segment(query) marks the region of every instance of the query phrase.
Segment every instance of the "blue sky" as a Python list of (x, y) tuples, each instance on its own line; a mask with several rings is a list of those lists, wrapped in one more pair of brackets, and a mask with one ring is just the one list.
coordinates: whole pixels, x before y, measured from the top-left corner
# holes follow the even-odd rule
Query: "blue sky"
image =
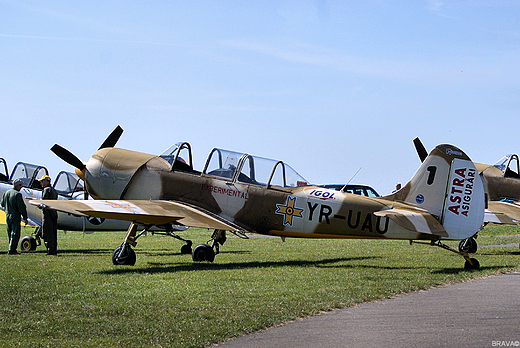
[(211, 148), (217, 147), (285, 161), (312, 183), (345, 183), (361, 168), (351, 182), (371, 185), (382, 194), (390, 192), (396, 182), (408, 182), (420, 165), (412, 140), (419, 136), (428, 150), (443, 142), (459, 146), (476, 162), (493, 164), (506, 154), (520, 152), (518, 136), (520, 103), (520, 3), (516, 1), (194, 1), (0, 1), (0, 110), (2, 122), (2, 148), (0, 156), (7, 160), (10, 171), (18, 160), (46, 166), (53, 175), (71, 168), (48, 149), (56, 142), (86, 161), (118, 124), (125, 130), (117, 147), (158, 154), (180, 140), (191, 142), (196, 168), (201, 169)]

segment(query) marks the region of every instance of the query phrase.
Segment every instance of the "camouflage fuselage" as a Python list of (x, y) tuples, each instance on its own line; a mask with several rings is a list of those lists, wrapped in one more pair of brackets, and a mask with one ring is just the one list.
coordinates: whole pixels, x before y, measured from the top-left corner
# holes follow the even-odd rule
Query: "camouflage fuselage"
[(85, 177), (89, 193), (97, 198), (106, 199), (137, 200), (172, 200), (190, 204), (224, 217), (251, 232), (283, 236), (319, 238), (385, 238), (408, 239), (431, 239), (436, 237), (429, 234), (414, 232), (400, 226), (387, 217), (377, 216), (373, 213), (392, 208), (407, 208), (401, 203), (383, 198), (370, 198), (311, 186), (295, 187), (261, 186), (242, 183), (193, 171), (173, 171), (171, 165), (160, 157), (116, 148), (109, 148), (97, 151), (88, 162)]

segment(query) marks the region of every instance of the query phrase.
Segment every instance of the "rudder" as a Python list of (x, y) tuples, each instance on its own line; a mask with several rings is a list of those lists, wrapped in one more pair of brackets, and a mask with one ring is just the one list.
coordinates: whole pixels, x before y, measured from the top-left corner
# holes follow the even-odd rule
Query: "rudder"
[(484, 217), (485, 203), (484, 188), (480, 177), (473, 163), (463, 151), (451, 145), (443, 144), (432, 150), (413, 177), (401, 190), (386, 198), (400, 201), (426, 211), (440, 221), (449, 236), (445, 239), (459, 240), (471, 237), (481, 228)]

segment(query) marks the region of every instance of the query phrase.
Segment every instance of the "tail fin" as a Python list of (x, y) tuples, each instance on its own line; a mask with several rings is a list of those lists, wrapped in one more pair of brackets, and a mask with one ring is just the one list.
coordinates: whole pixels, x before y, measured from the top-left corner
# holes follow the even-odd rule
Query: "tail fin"
[(459, 240), (471, 237), (480, 229), (484, 218), (485, 202), (484, 189), (480, 176), (473, 163), (463, 151), (451, 145), (439, 145), (425, 158), (421, 166), (411, 180), (401, 190), (394, 194), (386, 197), (388, 199), (399, 201), (426, 211), (440, 221), (448, 235), (446, 239)]

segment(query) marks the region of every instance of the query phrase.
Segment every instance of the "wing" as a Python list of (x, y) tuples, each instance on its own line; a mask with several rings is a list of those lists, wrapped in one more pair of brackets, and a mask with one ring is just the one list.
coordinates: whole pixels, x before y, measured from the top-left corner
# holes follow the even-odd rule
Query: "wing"
[[(514, 224), (514, 221), (520, 221), (520, 202), (508, 201), (488, 201), (488, 208), (489, 212), (486, 211), (486, 221), (495, 223), (510, 224)], [(493, 218), (494, 215), (497, 218)]]
[(31, 200), (29, 203), (43, 208), (47, 208), (71, 214), (77, 216), (88, 216), (100, 218), (129, 221), (146, 225), (162, 225), (170, 223), (202, 228), (226, 230), (245, 233), (247, 230), (220, 216), (195, 206), (180, 202), (156, 200), (84, 200)]
[(416, 232), (430, 234), (445, 237), (449, 236), (443, 227), (442, 224), (429, 213), (415, 210), (399, 209), (392, 209), (375, 212), (374, 215), (388, 218), (404, 228), (411, 231)]

